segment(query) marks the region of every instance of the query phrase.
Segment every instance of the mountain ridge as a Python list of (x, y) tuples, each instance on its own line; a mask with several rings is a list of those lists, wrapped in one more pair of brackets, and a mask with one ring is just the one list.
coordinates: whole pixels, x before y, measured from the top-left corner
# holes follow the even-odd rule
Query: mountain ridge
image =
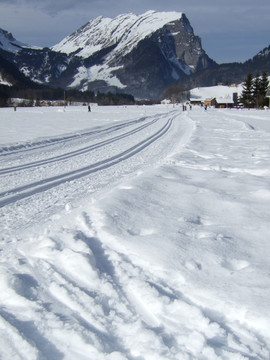
[[(161, 12), (149, 11), (138, 16), (131, 13), (119, 15), (115, 19), (99, 17), (90, 21), (55, 45), (51, 49), (62, 53), (73, 54), (82, 58), (85, 62), (78, 68), (78, 76), (69, 86), (76, 86), (82, 89), (103, 90), (107, 87), (112, 90), (116, 88), (127, 91), (138, 97), (143, 96), (158, 97), (166, 87), (185, 75), (189, 75), (199, 69), (215, 65), (214, 61), (210, 59), (202, 48), (200, 38), (194, 35), (193, 29), (185, 15), (181, 12)], [(103, 54), (98, 62), (92, 62), (94, 56), (98, 57), (101, 50)], [(150, 60), (146, 53), (151, 53), (152, 63), (149, 67)], [(147, 82), (148, 86), (142, 92), (142, 85)], [(86, 63), (92, 63), (89, 68)]]
[(36, 49), (23, 46), (19, 51), (10, 52), (2, 47), (1, 55), (18, 67), (21, 72), (35, 82), (45, 85), (54, 87), (75, 88), (79, 90), (110, 91), (114, 92), (119, 91), (130, 93), (138, 98), (156, 98), (160, 97), (165, 88), (176, 81), (201, 69), (215, 65), (202, 48), (200, 38), (194, 34), (193, 29), (185, 15), (180, 12), (161, 12), (149, 11), (141, 15), (127, 14), (120, 15), (114, 19), (99, 17), (90, 21), (55, 45), (50, 48)]
[(178, 84), (178, 85), (187, 89), (190, 89), (198, 87), (202, 87), (213, 86), (219, 83), (222, 83), (226, 85), (234, 83), (240, 84), (240, 83), (244, 82), (248, 74), (250, 73), (254, 76), (261, 73), (265, 71), (270, 75), (270, 45), (259, 52), (253, 58), (249, 59), (242, 63), (235, 62), (231, 63), (218, 64), (215, 68), (205, 69), (182, 79)]
[(57, 51), (64, 52), (68, 54), (77, 50), (84, 46), (77, 54), (85, 58), (89, 57), (95, 52), (107, 47), (121, 44), (120, 52), (124, 50), (122, 48), (129, 46), (124, 55), (131, 51), (138, 41), (148, 36), (169, 22), (180, 19), (182, 16), (182, 12), (156, 12), (151, 10), (139, 16), (132, 13), (118, 15), (116, 18), (101, 17), (103, 16), (91, 20), (74, 32), (66, 37), (57, 44), (51, 47), (52, 50)]
[(127, 92), (138, 98), (155, 99), (160, 98), (165, 89), (171, 85), (178, 85), (182, 88), (190, 88), (200, 86), (211, 86), (219, 82), (230, 82), (243, 81), (247, 71), (255, 67), (261, 68), (270, 56), (270, 51), (267, 47), (254, 57), (244, 63), (218, 64), (208, 56), (202, 47), (200, 37), (194, 34), (193, 28), (185, 14), (181, 12), (156, 12), (152, 10), (140, 15), (135, 15), (131, 13), (119, 15), (113, 19), (101, 16), (91, 20), (50, 48), (40, 48), (29, 46), (18, 41), (8, 32), (0, 29), (0, 56), (14, 65), (26, 77), (37, 84), (52, 87), (60, 87), (68, 89), (88, 90), (106, 92)]

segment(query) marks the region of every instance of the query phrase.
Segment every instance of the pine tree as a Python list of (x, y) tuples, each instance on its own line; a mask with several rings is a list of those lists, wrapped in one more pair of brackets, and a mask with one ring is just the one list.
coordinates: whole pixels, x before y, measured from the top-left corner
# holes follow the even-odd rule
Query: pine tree
[(260, 91), (262, 99), (261, 107), (262, 106), (267, 106), (268, 104), (268, 99), (266, 98), (266, 94), (269, 84), (268, 75), (266, 71), (265, 70), (262, 74), (260, 85)]
[(258, 108), (262, 105), (263, 97), (261, 91), (261, 78), (259, 73), (258, 73), (253, 81), (253, 92), (252, 90), (253, 97), (253, 102), (256, 108)]
[(244, 106), (249, 108), (254, 106), (253, 87), (253, 78), (251, 73), (250, 72), (247, 76), (246, 80), (243, 85), (243, 89), (241, 97), (241, 102), (242, 102)]

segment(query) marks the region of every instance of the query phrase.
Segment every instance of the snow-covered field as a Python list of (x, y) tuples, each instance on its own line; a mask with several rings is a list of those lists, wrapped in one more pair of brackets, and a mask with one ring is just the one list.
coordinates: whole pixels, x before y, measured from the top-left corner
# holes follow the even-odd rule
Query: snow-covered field
[(93, 107), (90, 114), (86, 108), (39, 108), (0, 109), (0, 209), (1, 215), (0, 277), (0, 358), (4, 360), (29, 359), (111, 360), (218, 359), (238, 360), (270, 358), (270, 111), (222, 110), (196, 108), (182, 113), (181, 107), (159, 106), (132, 107)]

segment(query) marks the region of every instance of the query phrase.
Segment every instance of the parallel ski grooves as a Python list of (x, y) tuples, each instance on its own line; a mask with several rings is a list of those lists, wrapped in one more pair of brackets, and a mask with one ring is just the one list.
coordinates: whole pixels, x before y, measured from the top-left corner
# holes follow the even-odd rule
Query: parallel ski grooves
[(164, 135), (170, 128), (172, 124), (172, 119), (169, 119), (163, 127), (152, 135), (126, 150), (120, 153), (109, 158), (76, 170), (39, 181), (16, 188), (4, 193), (0, 193), (0, 197), (6, 197), (0, 201), (0, 208), (14, 202), (18, 201), (31, 196), (38, 193), (48, 190), (63, 183), (84, 177), (92, 173), (94, 173), (110, 167), (131, 157), (144, 149), (150, 145)]
[(28, 143), (18, 144), (7, 146), (0, 148), (0, 157), (23, 152), (27, 152), (41, 149), (50, 146), (54, 144), (66, 143), (69, 141), (73, 141), (77, 139), (82, 139), (88, 137), (92, 135), (106, 133), (110, 134), (114, 132), (144, 121), (147, 119), (144, 117), (130, 122), (126, 122), (109, 127), (104, 129), (92, 130), (77, 134), (66, 135), (61, 137), (55, 137), (34, 142)]
[(64, 160), (80, 155), (87, 153), (109, 144), (113, 143), (118, 140), (123, 139), (140, 131), (146, 128), (155, 123), (159, 119), (155, 119), (151, 121), (125, 133), (114, 137), (86, 147), (70, 152), (60, 155), (53, 157), (40, 160), (29, 163), (16, 166), (12, 167), (5, 168), (0, 170), (0, 175), (31, 168), (47, 164)]

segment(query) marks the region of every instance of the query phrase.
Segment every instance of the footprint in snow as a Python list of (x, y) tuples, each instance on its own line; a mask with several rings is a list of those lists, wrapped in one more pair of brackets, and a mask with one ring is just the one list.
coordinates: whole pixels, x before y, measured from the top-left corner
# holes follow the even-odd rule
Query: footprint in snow
[(250, 264), (248, 261), (244, 260), (231, 259), (233, 260), (227, 260), (223, 261), (222, 266), (227, 269), (231, 271), (239, 271), (247, 268), (251, 265)]

